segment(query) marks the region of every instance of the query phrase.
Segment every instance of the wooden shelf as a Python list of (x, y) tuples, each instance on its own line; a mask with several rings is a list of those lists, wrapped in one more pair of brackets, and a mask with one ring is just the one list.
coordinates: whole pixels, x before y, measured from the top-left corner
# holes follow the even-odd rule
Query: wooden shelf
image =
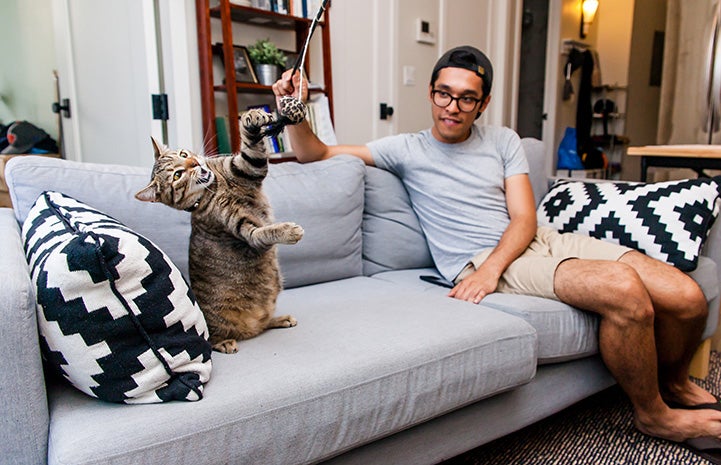
[[(236, 92), (240, 93), (244, 93), (267, 94), (272, 92), (272, 86), (268, 86), (260, 84), (241, 82), (236, 81), (235, 88), (236, 86)], [(212, 88), (217, 92), (228, 92), (228, 86), (224, 85), (216, 85)], [(311, 94), (316, 93), (327, 93), (323, 88), (313, 88), (308, 90)]]
[[(239, 122), (237, 116), (242, 110), (239, 104), (239, 94), (258, 94), (273, 95), (271, 86), (247, 82), (238, 82), (232, 63), (234, 63), (234, 45), (242, 45), (233, 42), (233, 23), (286, 31), (295, 37), (295, 47), (293, 52), (298, 53), (302, 50), (313, 19), (299, 17), (251, 7), (233, 4), (228, 0), (220, 0), (218, 5), (210, 8), (210, 0), (196, 0), (196, 21), (197, 25), (203, 130), (204, 134), (204, 146), (211, 150), (217, 150), (217, 138), (216, 117), (225, 116), (228, 122), (228, 132), (231, 152), (239, 152), (241, 144)], [(322, 75), (323, 88), (309, 89), (313, 93), (324, 93), (329, 101), (331, 122), (333, 118), (333, 94), (329, 22), (329, 6), (325, 11), (323, 21), (318, 22), (316, 33), (321, 35), (322, 51), (316, 59), (322, 59)], [(213, 56), (221, 56), (223, 64), (223, 76), (213, 76)], [(227, 102), (227, 115), (216, 115), (216, 98), (225, 98)], [(212, 37), (211, 28), (219, 26), (222, 33), (221, 44), (211, 43)], [(305, 62), (306, 73), (311, 69), (310, 64), (310, 51)], [(211, 19), (218, 20), (220, 24), (214, 21), (211, 25)], [(284, 161), (287, 157), (282, 157), (278, 159)]]
[[(231, 20), (235, 22), (251, 24), (258, 26), (284, 30), (288, 30), (295, 29), (298, 25), (302, 25), (307, 30), (313, 20), (311, 19), (288, 15), (251, 7), (242, 6), (231, 3), (230, 10)], [(210, 16), (216, 18), (221, 18), (221, 6), (210, 8)], [(321, 27), (325, 26), (325, 21), (320, 21), (317, 25)]]

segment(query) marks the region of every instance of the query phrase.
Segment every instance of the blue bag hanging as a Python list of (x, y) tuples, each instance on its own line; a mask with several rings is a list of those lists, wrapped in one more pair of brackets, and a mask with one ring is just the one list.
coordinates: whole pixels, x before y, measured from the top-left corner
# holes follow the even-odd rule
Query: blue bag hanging
[(558, 155), (557, 169), (570, 170), (581, 170), (585, 169), (583, 164), (577, 152), (577, 147), (576, 128), (572, 127), (567, 127), (563, 138), (559, 146)]

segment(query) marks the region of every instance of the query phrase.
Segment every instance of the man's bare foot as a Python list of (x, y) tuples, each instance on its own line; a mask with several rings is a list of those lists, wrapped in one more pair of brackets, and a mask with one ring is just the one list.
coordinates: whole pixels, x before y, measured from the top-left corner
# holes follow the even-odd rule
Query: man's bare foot
[(717, 403), (718, 399), (712, 394), (696, 384), (688, 378), (684, 383), (667, 386), (662, 390), (662, 398), (667, 402), (688, 406), (693, 406), (702, 404)]
[(652, 418), (636, 411), (634, 415), (634, 423), (638, 430), (647, 435), (677, 442), (681, 442), (691, 438), (712, 436), (721, 439), (721, 412), (714, 410), (687, 410), (666, 408), (663, 412), (659, 412)]

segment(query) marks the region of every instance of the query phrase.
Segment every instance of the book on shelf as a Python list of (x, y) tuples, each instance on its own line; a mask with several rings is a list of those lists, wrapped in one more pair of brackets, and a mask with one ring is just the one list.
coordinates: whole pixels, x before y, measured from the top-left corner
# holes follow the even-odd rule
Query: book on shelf
[(298, 17), (310, 19), (314, 19), (316, 14), (322, 3), (322, 0), (288, 0), (288, 14)]
[(220, 116), (215, 118), (216, 127), (217, 139), (218, 154), (227, 154), (233, 152), (230, 145), (229, 134), (229, 125), (227, 117)]
[(252, 7), (259, 9), (271, 11), (271, 0), (252, 0), (251, 3)]
[(321, 141), (327, 145), (337, 145), (337, 140), (330, 115), (329, 100), (325, 94), (318, 94), (310, 98), (306, 104), (308, 109), (307, 118), (312, 130)]
[(271, 0), (271, 9), (275, 12), (281, 14), (289, 14), (290, 10), (289, 4), (290, 0)]

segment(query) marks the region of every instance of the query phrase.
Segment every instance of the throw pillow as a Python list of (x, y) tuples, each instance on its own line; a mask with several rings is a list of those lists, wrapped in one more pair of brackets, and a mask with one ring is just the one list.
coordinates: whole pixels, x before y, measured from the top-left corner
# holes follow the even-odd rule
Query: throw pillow
[(148, 403), (175, 400), (199, 400), (211, 371), (211, 350), (206, 323), (191, 291), (181, 274), (165, 254), (152, 243), (112, 218), (72, 198), (56, 192), (43, 192), (30, 210), (22, 228), (25, 252), (37, 292), (38, 323), (43, 356), (48, 366), (86, 394), (108, 401), (128, 403)]
[(708, 179), (694, 179), (647, 184), (639, 183), (561, 181), (552, 186), (538, 207), (539, 224), (553, 227), (562, 232), (578, 232), (633, 248), (685, 271), (691, 271), (696, 268), (700, 251), (719, 212), (720, 178)]

